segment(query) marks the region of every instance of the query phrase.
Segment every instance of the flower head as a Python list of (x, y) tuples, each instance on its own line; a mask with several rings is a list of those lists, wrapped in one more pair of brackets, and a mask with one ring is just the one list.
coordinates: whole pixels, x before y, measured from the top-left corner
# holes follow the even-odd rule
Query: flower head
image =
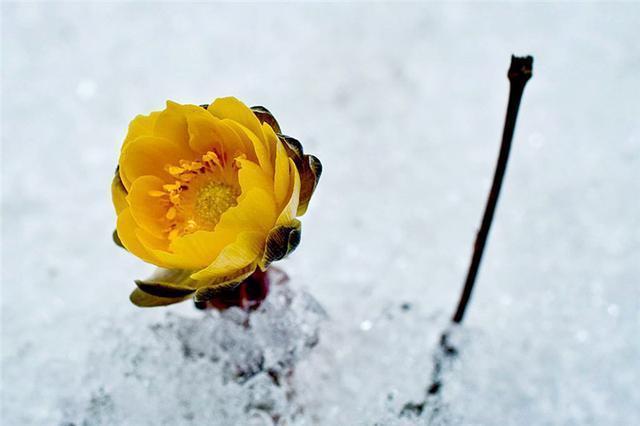
[(321, 164), (317, 158), (303, 153), (302, 145), (295, 139), (282, 135), (278, 123), (268, 110), (262, 107), (249, 108), (235, 98), (217, 98), (210, 106), (183, 105), (168, 101), (165, 110), (135, 117), (122, 146), (118, 167), (112, 185), (112, 196), (117, 215), (116, 242), (138, 257), (161, 268), (151, 279), (136, 281), (137, 286), (130, 298), (138, 306), (157, 306), (178, 302), (193, 296), (196, 301), (205, 301), (212, 298), (220, 289), (234, 285), (249, 277), (257, 268), (265, 271), (271, 262), (281, 259), (293, 251), (300, 241), (301, 225), (297, 217), (304, 214), (321, 173)]

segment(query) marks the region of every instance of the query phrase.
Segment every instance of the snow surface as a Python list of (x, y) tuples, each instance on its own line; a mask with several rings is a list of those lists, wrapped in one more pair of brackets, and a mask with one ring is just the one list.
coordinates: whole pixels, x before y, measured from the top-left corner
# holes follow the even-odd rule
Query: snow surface
[[(301, 4), (133, 4), (34, 3), (2, 3), (2, 420), (5, 425), (193, 424), (392, 425), (397, 424), (640, 425), (640, 87), (639, 4)], [(303, 242), (294, 255), (279, 265), (292, 277), (247, 323), (238, 311), (204, 314), (188, 303), (163, 309), (140, 310), (127, 303), (134, 279), (146, 276), (153, 269), (116, 247), (110, 239), (115, 220), (108, 191), (126, 123), (136, 114), (162, 108), (166, 99), (200, 104), (226, 94), (270, 108), (285, 129), (321, 159), (326, 169), (303, 225)], [(418, 417), (398, 417), (405, 403), (420, 401), (429, 382), (437, 340), (457, 300), (495, 161), (508, 89), (505, 75), (511, 53), (535, 55), (534, 76), (526, 91), (507, 177), (479, 282), (463, 328), (455, 332), (460, 355), (445, 371), (441, 395)], [(276, 384), (265, 365), (278, 365), (284, 378)], [(234, 376), (239, 364), (252, 373)]]

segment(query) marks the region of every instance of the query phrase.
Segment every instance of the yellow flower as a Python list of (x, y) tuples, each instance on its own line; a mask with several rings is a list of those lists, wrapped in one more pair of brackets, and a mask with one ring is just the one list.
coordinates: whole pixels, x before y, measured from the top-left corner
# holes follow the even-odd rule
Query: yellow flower
[(262, 107), (249, 108), (233, 97), (216, 99), (210, 106), (183, 105), (168, 101), (165, 110), (136, 117), (130, 124), (128, 133), (123, 143), (118, 166), (112, 185), (112, 198), (118, 218), (115, 240), (134, 255), (161, 268), (151, 279), (136, 281), (138, 287), (131, 295), (132, 302), (139, 306), (156, 306), (179, 302), (192, 296), (197, 301), (209, 300), (220, 289), (234, 285), (244, 280), (258, 268), (265, 270), (271, 262), (281, 259), (294, 250), (299, 243), (301, 226), (296, 217), (304, 214), (321, 173), (321, 164), (316, 157), (304, 154), (300, 142), (282, 134), (278, 124), (269, 111)]

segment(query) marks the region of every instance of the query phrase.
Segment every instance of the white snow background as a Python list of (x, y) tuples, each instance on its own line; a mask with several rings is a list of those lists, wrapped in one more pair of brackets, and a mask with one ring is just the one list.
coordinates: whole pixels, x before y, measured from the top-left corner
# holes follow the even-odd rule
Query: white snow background
[[(538, 425), (640, 425), (640, 4), (378, 4), (2, 3), (2, 425), (186, 424), (389, 425), (393, 424)], [(128, 302), (134, 281), (153, 270), (111, 242), (115, 219), (108, 189), (128, 122), (137, 114), (163, 108), (165, 100), (200, 104), (227, 95), (270, 108), (284, 129), (323, 161), (324, 173), (303, 225), (303, 242), (291, 258), (278, 264), (292, 277), (288, 289), (273, 294), (246, 331), (239, 311), (204, 314), (188, 304), (142, 311)], [(446, 373), (437, 412), (428, 407), (421, 417), (397, 418), (404, 403), (421, 400), (429, 379), (437, 339), (457, 301), (497, 155), (508, 91), (506, 73), (511, 53), (535, 55), (534, 76), (526, 88), (506, 180), (474, 296), (459, 337), (460, 355)], [(246, 379), (230, 378), (230, 365), (253, 365), (257, 353), (260, 363), (294, 373), (278, 386), (262, 371)]]

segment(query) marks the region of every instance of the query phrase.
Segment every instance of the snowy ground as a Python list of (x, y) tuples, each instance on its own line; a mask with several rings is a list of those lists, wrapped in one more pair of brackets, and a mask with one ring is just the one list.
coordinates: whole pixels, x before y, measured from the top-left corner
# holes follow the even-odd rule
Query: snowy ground
[[(328, 425), (453, 424), (629, 425), (640, 423), (640, 88), (640, 4), (491, 5), (339, 4), (278, 5), (2, 3), (2, 417), (4, 425), (185, 424), (270, 424), (279, 412), (281, 424)], [(275, 297), (254, 320), (256, 329), (233, 332), (235, 316), (204, 316), (187, 303), (165, 309), (138, 310), (127, 302), (133, 279), (145, 276), (152, 269), (116, 247), (110, 239), (115, 220), (108, 188), (127, 123), (135, 114), (161, 108), (166, 99), (199, 104), (225, 94), (271, 108), (284, 128), (324, 162), (325, 173), (303, 224), (303, 242), (292, 258), (279, 265), (289, 273), (296, 310), (282, 318)], [(420, 400), (428, 381), (436, 339), (457, 299), (497, 152), (508, 87), (505, 75), (510, 53), (535, 55), (534, 77), (527, 88), (503, 194), (474, 300), (459, 336), (461, 354), (448, 372), (436, 413), (429, 407), (421, 418), (397, 418), (404, 403)], [(256, 350), (274, 363), (285, 356), (295, 373), (278, 387), (261, 372), (246, 380), (229, 379), (228, 364)], [(289, 345), (297, 348), (291, 356), (269, 352)], [(326, 310), (329, 319), (317, 323), (321, 311), (309, 294)], [(319, 344), (303, 347), (319, 328)], [(287, 338), (274, 346), (270, 338)]]

